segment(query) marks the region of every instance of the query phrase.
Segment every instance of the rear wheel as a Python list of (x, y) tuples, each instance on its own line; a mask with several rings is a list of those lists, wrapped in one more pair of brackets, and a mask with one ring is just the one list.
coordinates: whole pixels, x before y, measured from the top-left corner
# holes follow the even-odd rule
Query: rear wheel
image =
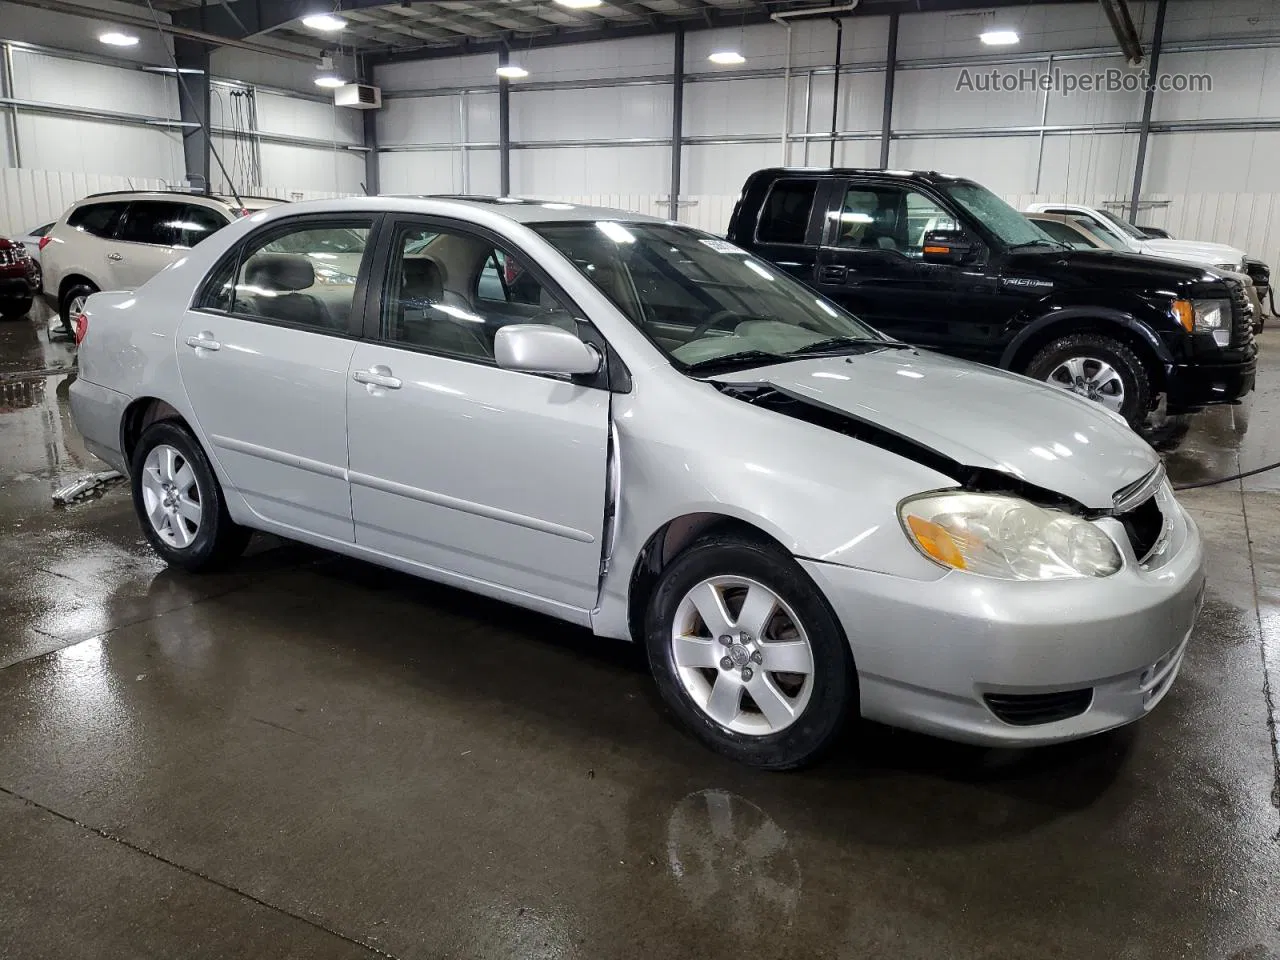
[(242, 553), (250, 538), (250, 531), (234, 523), (227, 512), (222, 490), (202, 449), (191, 434), (178, 422), (166, 420), (154, 424), (144, 432), (133, 455), (131, 473), (133, 500), (144, 534), (158, 554), (169, 564), (194, 572), (221, 568)]
[(68, 289), (61, 299), (60, 306), (60, 313), (63, 329), (67, 336), (74, 338), (74, 316), (83, 311), (87, 298), (98, 291), (97, 288), (89, 284), (79, 284)]
[(1142, 361), (1127, 344), (1106, 336), (1095, 334), (1073, 334), (1054, 341), (1042, 349), (1032, 358), (1025, 371), (1026, 375), (1094, 401), (1121, 415), (1136, 429), (1142, 426), (1150, 409), (1152, 376)]
[(33, 297), (26, 297), (12, 300), (0, 301), (0, 317), (6, 320), (17, 319), (27, 315), (30, 311), (34, 302)]
[(812, 762), (833, 742), (857, 703), (856, 679), (847, 640), (821, 593), (792, 557), (770, 544), (726, 533), (704, 537), (675, 559), (663, 573), (648, 608), (646, 638), (649, 661), (661, 694), (680, 720), (704, 743), (737, 761), (767, 769), (790, 769)]

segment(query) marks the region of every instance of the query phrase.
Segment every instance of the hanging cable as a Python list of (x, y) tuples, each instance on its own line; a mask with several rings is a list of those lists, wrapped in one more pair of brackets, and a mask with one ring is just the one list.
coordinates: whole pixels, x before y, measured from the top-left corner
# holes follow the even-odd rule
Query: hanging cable
[(1240, 480), (1279, 468), (1280, 462), (1275, 462), (1270, 464), (1228, 476), (1174, 486), (1174, 491), (1182, 491), (1207, 487)]

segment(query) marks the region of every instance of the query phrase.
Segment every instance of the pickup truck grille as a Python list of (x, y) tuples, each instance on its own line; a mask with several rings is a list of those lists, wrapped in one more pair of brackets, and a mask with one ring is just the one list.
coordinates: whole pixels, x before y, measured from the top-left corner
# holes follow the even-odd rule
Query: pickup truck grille
[(1237, 282), (1232, 282), (1232, 333), (1231, 342), (1232, 346), (1242, 347), (1252, 344), (1254, 337), (1254, 324), (1253, 309), (1245, 293), (1243, 285)]
[(10, 266), (27, 259), (24, 249), (21, 253), (18, 252), (20, 248), (6, 248), (0, 250), (0, 266)]

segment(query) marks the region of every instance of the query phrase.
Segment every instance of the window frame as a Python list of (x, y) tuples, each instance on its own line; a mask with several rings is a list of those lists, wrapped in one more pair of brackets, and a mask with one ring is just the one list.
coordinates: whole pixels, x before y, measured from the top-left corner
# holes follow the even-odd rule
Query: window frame
[[(444, 216), (408, 213), (387, 215), (381, 231), (370, 269), (370, 277), (377, 280), (367, 284), (367, 305), (361, 339), (389, 348), (499, 370), (515, 375), (528, 376), (618, 392), (627, 392), (630, 388), (630, 374), (586, 312), (541, 266), (536, 259), (513, 240), (481, 225)], [(578, 337), (601, 352), (602, 362), (596, 373), (568, 378), (502, 368), (492, 359), (463, 356), (388, 338), (383, 329), (384, 308), (388, 303), (392, 279), (391, 264), (397, 253), (393, 243), (403, 228), (420, 228), (443, 233), (459, 233), (474, 237), (517, 258), (540, 285), (557, 297), (569, 310), (578, 326)], [(468, 280), (467, 286), (473, 288), (478, 284), (479, 274)]]
[[(354, 340), (362, 339), (368, 310), (369, 277), (378, 251), (386, 218), (386, 214), (353, 212), (304, 214), (273, 220), (259, 227), (238, 241), (218, 258), (202, 279), (187, 310), (218, 317), (226, 317), (315, 334)], [(250, 245), (263, 246), (275, 237), (302, 229), (364, 229), (367, 221), (370, 232), (361, 261), (345, 330), (327, 329), (235, 311), (226, 311), (202, 305), (218, 275), (228, 264), (232, 264), (232, 279), (239, 278), (243, 255)]]

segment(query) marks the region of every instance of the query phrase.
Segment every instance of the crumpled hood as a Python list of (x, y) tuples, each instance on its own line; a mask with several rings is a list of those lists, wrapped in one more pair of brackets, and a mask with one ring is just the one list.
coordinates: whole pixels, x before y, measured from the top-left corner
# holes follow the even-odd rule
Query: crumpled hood
[(1242, 250), (1221, 243), (1165, 239), (1148, 239), (1140, 242), (1144, 253), (1185, 261), (1214, 265), (1225, 264), (1240, 265), (1245, 255)]
[(716, 376), (721, 383), (768, 385), (900, 435), (969, 467), (997, 470), (1072, 499), (1091, 509), (1111, 509), (1115, 492), (1150, 473), (1161, 462), (1152, 448), (1128, 427), (1099, 406), (1068, 393), (1007, 372), (918, 350), (888, 349), (866, 354), (805, 359)]

